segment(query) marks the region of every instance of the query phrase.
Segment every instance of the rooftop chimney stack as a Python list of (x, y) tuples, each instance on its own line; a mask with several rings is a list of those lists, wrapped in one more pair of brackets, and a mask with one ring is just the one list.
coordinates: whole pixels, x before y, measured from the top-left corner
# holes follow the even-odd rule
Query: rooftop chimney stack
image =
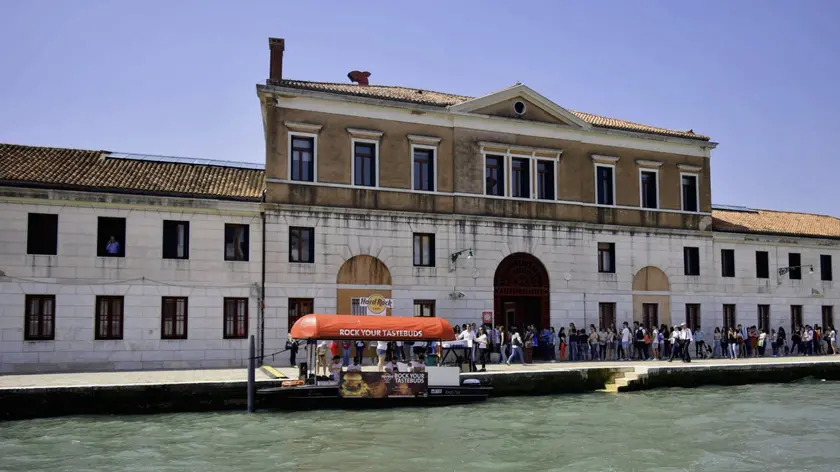
[(269, 80), (273, 82), (278, 82), (282, 80), (282, 76), (283, 58), (285, 42), (283, 38), (269, 38), (270, 60), (270, 69)]

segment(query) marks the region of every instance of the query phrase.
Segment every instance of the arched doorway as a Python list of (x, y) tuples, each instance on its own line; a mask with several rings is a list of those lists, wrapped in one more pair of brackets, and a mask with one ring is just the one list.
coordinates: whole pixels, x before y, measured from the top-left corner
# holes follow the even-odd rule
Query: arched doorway
[(638, 271), (634, 276), (632, 284), (633, 296), (633, 319), (643, 325), (647, 330), (665, 324), (670, 326), (672, 323), (670, 301), (670, 284), (667, 276), (660, 268), (653, 266), (646, 266)]
[[(391, 298), (391, 288), (392, 280), (390, 272), (387, 266), (377, 258), (369, 255), (357, 255), (345, 261), (340, 268), (337, 275), (337, 313), (342, 314), (360, 314), (357, 299), (377, 294), (386, 298)], [(386, 316), (391, 316), (391, 308), (386, 310)]]
[(502, 260), (496, 270), (494, 280), (494, 289), (495, 325), (509, 328), (513, 326), (522, 327), (533, 324), (538, 327), (545, 328), (550, 325), (549, 306), (549, 277), (544, 265), (533, 255), (525, 253), (514, 253)]

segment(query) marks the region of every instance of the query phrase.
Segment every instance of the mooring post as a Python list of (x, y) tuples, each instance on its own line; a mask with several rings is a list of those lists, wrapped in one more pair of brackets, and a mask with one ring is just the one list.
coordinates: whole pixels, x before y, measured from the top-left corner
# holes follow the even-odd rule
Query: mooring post
[(248, 412), (252, 414), (255, 410), (255, 383), (256, 361), (256, 344), (254, 335), (251, 335), (249, 339), (249, 359), (247, 391), (247, 404)]

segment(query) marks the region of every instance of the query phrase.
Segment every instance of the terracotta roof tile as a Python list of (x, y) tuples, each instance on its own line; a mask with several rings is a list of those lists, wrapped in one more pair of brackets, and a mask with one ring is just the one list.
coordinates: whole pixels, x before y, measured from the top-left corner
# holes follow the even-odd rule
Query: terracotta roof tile
[(229, 199), (260, 200), (264, 187), (264, 170), (201, 164), (194, 164), (111, 158), (108, 151), (99, 151), (29, 146), (0, 143), (0, 182), (21, 185), (32, 185), (83, 190), (127, 191), (165, 195), (208, 197)]
[(832, 238), (840, 238), (840, 218), (822, 215), (765, 210), (735, 211), (713, 210), (713, 231), (802, 236)]
[[(348, 95), (441, 107), (446, 107), (474, 99), (472, 97), (404, 87), (376, 85), (361, 86), (355, 84), (305, 81), (288, 79), (277, 82), (268, 81), (270, 85)], [(569, 110), (581, 119), (595, 127), (653, 134), (705, 141), (709, 141), (709, 137), (689, 131), (670, 130), (587, 113)]]

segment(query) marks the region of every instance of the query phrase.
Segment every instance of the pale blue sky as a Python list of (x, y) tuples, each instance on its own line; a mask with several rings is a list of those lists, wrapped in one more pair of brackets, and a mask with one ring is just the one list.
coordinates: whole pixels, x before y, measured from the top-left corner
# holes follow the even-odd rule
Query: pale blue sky
[(481, 95), (521, 81), (566, 108), (676, 129), (694, 129), (720, 143), (712, 158), (714, 203), (840, 215), (837, 205), (840, 158), (835, 140), (840, 134), (838, 83), (840, 75), (840, 2), (826, 1), (528, 1), (316, 2), (191, 0), (97, 1), (0, 0), (0, 142), (263, 162), (264, 141), (255, 84), (268, 77), (268, 36), (287, 38), (284, 73), (287, 78), (344, 82), (348, 71), (356, 69), (372, 71), (371, 83), (409, 86), (469, 95)]

